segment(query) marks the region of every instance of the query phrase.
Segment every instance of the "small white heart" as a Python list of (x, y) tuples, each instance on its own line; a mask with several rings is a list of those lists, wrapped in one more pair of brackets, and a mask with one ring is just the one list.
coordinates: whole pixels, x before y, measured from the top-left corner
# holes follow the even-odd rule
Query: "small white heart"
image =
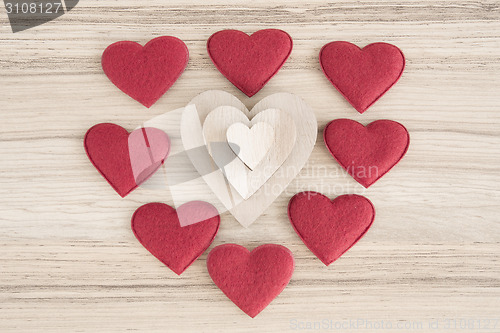
[(267, 154), (273, 143), (274, 137), (274, 129), (270, 124), (263, 122), (259, 122), (249, 128), (249, 127), (242, 123), (235, 123), (228, 128), (226, 136), (230, 147), (238, 157), (250, 170), (254, 170), (265, 157)]
[[(203, 124), (203, 136), (210, 154), (215, 162), (223, 172), (228, 181), (245, 200), (262, 187), (265, 183), (287, 159), (296, 142), (296, 127), (294, 119), (285, 111), (273, 108), (263, 110), (250, 119), (241, 111), (237, 108), (232, 106), (220, 106), (209, 113), (206, 117)], [(238, 156), (239, 148), (233, 146), (234, 152), (227, 143), (227, 133), (229, 127), (236, 123), (242, 123), (249, 127), (260, 122), (272, 125), (274, 132), (274, 141), (265, 158), (255, 170), (250, 170)], [(222, 147), (220, 143), (226, 143)]]

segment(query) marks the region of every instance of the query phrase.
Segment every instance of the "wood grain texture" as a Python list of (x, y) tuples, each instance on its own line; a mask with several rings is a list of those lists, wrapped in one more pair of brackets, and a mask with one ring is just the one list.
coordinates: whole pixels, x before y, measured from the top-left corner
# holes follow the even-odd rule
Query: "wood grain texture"
[[(179, 1), (85, 0), (64, 16), (36, 28), (12, 34), (4, 10), (0, 15), (0, 154), (0, 332), (53, 331), (188, 331), (273, 332), (294, 331), (299, 323), (365, 321), (410, 325), (404, 332), (446, 331), (446, 320), (491, 320), (488, 328), (462, 330), (469, 332), (498, 332), (500, 325), (500, 220), (499, 216), (500, 182), (500, 6), (498, 1), (340, 1), (329, 4), (319, 0), (303, 1)], [(269, 209), (248, 229), (242, 228), (229, 213), (223, 213), (221, 229), (212, 246), (232, 242), (251, 248), (270, 242), (287, 246), (296, 256), (296, 271), (285, 291), (255, 319), (248, 318), (214, 286), (206, 270), (206, 253), (179, 278), (156, 260), (135, 239), (130, 229), (130, 217), (138, 206), (153, 201), (171, 202), (167, 191), (139, 189), (122, 200), (87, 161), (81, 140), (88, 127), (100, 122), (113, 122), (132, 130), (148, 119), (181, 107), (199, 93), (209, 89), (221, 89), (236, 95), (251, 109), (261, 98), (280, 91), (299, 95), (314, 109), (321, 131), (331, 119), (349, 118), (366, 124), (377, 119), (392, 119), (405, 125), (411, 134), (410, 150), (400, 164), (366, 191), (343, 171), (323, 146), (320, 135), (308, 164)], [(366, 195), (376, 207), (375, 223), (365, 237), (328, 269), (306, 249), (289, 224), (285, 208), (292, 194), (304, 190), (318, 190), (331, 197), (351, 192)], [(143, 43), (160, 35), (173, 35), (185, 41), (191, 54), (187, 69), (174, 86), (149, 111), (122, 93), (101, 73), (100, 56), (107, 45), (123, 39)], [(321, 72), (317, 56), (322, 45), (335, 40), (346, 40), (362, 46), (379, 41), (397, 44), (408, 60), (402, 79), (366, 113), (360, 116), (335, 90)], [(214, 67), (206, 52), (205, 42), (213, 32), (231, 27), (250, 33), (266, 27), (286, 30), (294, 40), (293, 53), (278, 74), (251, 100), (231, 85)], [(438, 320), (440, 330), (431, 330), (428, 325)], [(385, 331), (372, 328), (344, 331)]]

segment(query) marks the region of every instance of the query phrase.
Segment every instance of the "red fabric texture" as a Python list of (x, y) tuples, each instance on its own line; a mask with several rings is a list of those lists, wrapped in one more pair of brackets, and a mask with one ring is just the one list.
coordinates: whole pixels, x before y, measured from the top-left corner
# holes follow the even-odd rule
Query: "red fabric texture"
[(374, 43), (367, 46), (362, 49), (355, 45), (348, 42), (340, 41), (327, 43), (321, 50), (319, 58), (322, 69), (325, 75), (334, 86), (359, 113), (363, 113), (381, 97), (398, 81), (402, 74), (405, 66), (405, 59), (403, 54), (400, 49), (393, 45), (385, 43)]
[(130, 41), (122, 41), (114, 43), (107, 47), (102, 56), (102, 68), (112, 83), (125, 93), (145, 106), (149, 108), (170, 88), (183, 72), (187, 64), (189, 56), (188, 50), (185, 44), (180, 39), (169, 36), (162, 36), (151, 40), (144, 47), (137, 43)]
[(250, 252), (245, 248), (236, 244), (226, 244), (215, 247), (209, 254), (207, 260), (208, 271), (213, 281), (231, 301), (237, 305), (240, 309), (252, 318), (259, 314), (274, 299), (281, 293), (290, 281), (295, 265), (293, 256), (290, 250), (283, 246), (272, 244), (261, 245)]
[[(101, 123), (90, 128), (85, 135), (84, 140), (84, 147), (88, 157), (93, 165), (121, 197), (125, 197), (127, 195), (139, 185), (154, 174), (168, 154), (170, 149), (170, 142), (168, 136), (161, 130), (154, 128), (145, 128), (134, 131), (130, 134), (123, 128), (117, 125), (109, 123)], [(134, 159), (133, 163), (131, 160), (131, 152)]]
[[(134, 234), (140, 243), (154, 256), (174, 272), (178, 275), (182, 274), (210, 245), (218, 232), (220, 221), (219, 215), (213, 215), (214, 207), (208, 203), (200, 201), (193, 201), (179, 207), (177, 211), (173, 208), (163, 203), (149, 203), (138, 208), (133, 215), (131, 222), (131, 226)], [(178, 211), (187, 210), (203, 211), (207, 212), (207, 219), (197, 223), (182, 227), (179, 221)]]
[(408, 132), (404, 126), (394, 121), (388, 120), (378, 120), (371, 123), (365, 127), (361, 124), (355, 121), (347, 119), (338, 119), (330, 122), (326, 127), (323, 134), (325, 144), (332, 155), (345, 170), (357, 181), (366, 188), (370, 186), (383, 176), (397, 164), (401, 160), (408, 150), (410, 140)]
[(207, 51), (214, 64), (221, 73), (232, 83), (245, 94), (250, 97), (256, 94), (279, 70), (288, 58), (292, 50), (293, 44), (292, 38), (284, 31), (276, 29), (264, 29), (256, 32), (250, 36), (238, 30), (225, 30), (217, 32), (210, 37), (207, 43)]
[(291, 224), (306, 246), (327, 266), (339, 258), (363, 237), (374, 222), (375, 212), (373, 205), (367, 198), (357, 195), (343, 195), (331, 200), (327, 197), (317, 192), (302, 192), (295, 195), (289, 202), (288, 213)]

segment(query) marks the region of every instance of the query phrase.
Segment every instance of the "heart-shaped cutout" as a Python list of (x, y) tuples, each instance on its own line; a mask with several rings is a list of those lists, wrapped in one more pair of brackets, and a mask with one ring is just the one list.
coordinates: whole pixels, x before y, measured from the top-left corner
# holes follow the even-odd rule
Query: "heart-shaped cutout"
[[(264, 122), (258, 122), (250, 128), (242, 123), (235, 123), (228, 128), (226, 135), (230, 147), (238, 157), (250, 170), (254, 170), (266, 156), (272, 145), (274, 140), (274, 130), (272, 126)], [(237, 151), (232, 147), (238, 147), (239, 151)]]
[(373, 205), (367, 198), (357, 195), (343, 195), (331, 200), (327, 197), (317, 192), (301, 192), (292, 197), (288, 206), (288, 213), (291, 224), (306, 246), (327, 266), (339, 258), (363, 237), (374, 222), (375, 212)]
[[(248, 198), (266, 183), (266, 182), (284, 162), (290, 154), (295, 144), (296, 130), (294, 119), (286, 112), (282, 110), (269, 108), (256, 114), (250, 121), (243, 112), (236, 108), (231, 106), (221, 106), (209, 113), (205, 119), (203, 126), (203, 133), (209, 152), (216, 164), (224, 173), (228, 181), (241, 196), (244, 200)], [(236, 156), (233, 148), (237, 148), (243, 150), (241, 147), (229, 145), (225, 146), (213, 145), (215, 144), (226, 141), (228, 129), (236, 123), (242, 123), (249, 127), (261, 122), (263, 122), (272, 126), (274, 134), (270, 150), (265, 159), (258, 167), (251, 170)]]
[(153, 175), (167, 157), (170, 150), (170, 141), (168, 135), (164, 132), (155, 128), (143, 128), (135, 130), (129, 134), (125, 129), (117, 125), (109, 123), (101, 123), (90, 128), (85, 135), (84, 142), (84, 147), (88, 157), (94, 166), (122, 198), (124, 197)]
[[(255, 105), (250, 112), (239, 99), (225, 91), (206, 91), (196, 97), (184, 108), (180, 126), (182, 142), (190, 160), (218, 199), (233, 215), (243, 226), (247, 227), (257, 219), (264, 211), (281, 193), (300, 171), (307, 161), (316, 141), (317, 131), (317, 122), (313, 111), (302, 99), (295, 95), (286, 93), (281, 93), (268, 96)], [(197, 152), (199, 148), (205, 146), (202, 125), (208, 114), (219, 106), (232, 106), (247, 113), (248, 117), (252, 118), (260, 112), (269, 109), (286, 110), (287, 114), (291, 116), (295, 123), (297, 140), (289, 156), (281, 166), (255, 193), (245, 200), (232, 187), (227, 185), (223, 172), (208, 158), (200, 158), (200, 154), (190, 154), (190, 152)], [(210, 156), (207, 151), (203, 156)]]
[(217, 69), (232, 83), (245, 94), (250, 97), (257, 93), (279, 70), (286, 61), (290, 54), (293, 46), (292, 38), (286, 32), (276, 29), (266, 29), (255, 32), (250, 36), (241, 31), (235, 30), (225, 30), (217, 32), (210, 37), (207, 43), (207, 49), (210, 57)]
[(129, 41), (122, 41), (114, 43), (107, 47), (102, 56), (102, 68), (112, 83), (125, 93), (145, 106), (149, 108), (173, 85), (183, 72), (187, 64), (189, 56), (188, 50), (184, 42), (177, 38), (169, 36), (163, 36), (152, 39), (144, 47), (135, 42)]
[(408, 149), (410, 140), (408, 132), (404, 126), (394, 121), (388, 120), (381, 120), (375, 121), (366, 126), (366, 127), (355, 121), (347, 119), (338, 119), (329, 123), (324, 130), (324, 141), (328, 149), (332, 155), (345, 170), (357, 181), (366, 188), (370, 186), (392, 169), (403, 157), (406, 153)]
[(226, 244), (215, 247), (207, 256), (207, 268), (212, 279), (219, 289), (235, 304), (248, 315), (253, 318), (272, 302), (284, 289), (288, 284), (292, 276), (295, 265), (293, 256), (290, 250), (283, 246), (272, 244), (261, 245), (250, 252), (245, 248), (236, 244)]
[(135, 236), (144, 247), (154, 256), (179, 276), (210, 246), (218, 231), (220, 223), (220, 218), (216, 209), (208, 203), (200, 201), (193, 201), (182, 205), (176, 210), (168, 205), (160, 203), (149, 203), (138, 208), (133, 215), (131, 222), (131, 226)]
[(403, 54), (400, 49), (393, 45), (385, 43), (374, 43), (367, 46), (362, 49), (355, 45), (348, 42), (338, 41), (326, 44), (320, 51), (320, 64), (325, 75), (334, 86), (359, 113), (363, 113), (380, 98), (398, 81), (402, 74), (405, 66), (405, 59)]

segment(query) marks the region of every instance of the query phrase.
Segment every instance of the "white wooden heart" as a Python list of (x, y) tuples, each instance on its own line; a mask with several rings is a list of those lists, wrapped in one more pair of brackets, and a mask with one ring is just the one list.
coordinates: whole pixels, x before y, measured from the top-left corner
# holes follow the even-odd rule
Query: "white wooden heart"
[[(289, 156), (281, 166), (258, 191), (245, 200), (227, 183), (223, 173), (210, 158), (202, 158), (197, 154), (188, 156), (209, 187), (223, 204), (243, 226), (247, 227), (259, 217), (265, 210), (281, 193), (300, 171), (307, 161), (316, 141), (317, 133), (317, 121), (312, 109), (298, 96), (286, 93), (280, 93), (268, 96), (255, 105), (253, 109), (249, 112), (243, 103), (234, 96), (224, 91), (206, 91), (195, 97), (183, 111), (180, 130), (185, 151), (195, 151), (196, 148), (205, 146), (202, 125), (209, 112), (220, 106), (233, 106), (246, 113), (250, 119), (261, 111), (271, 108), (286, 110), (295, 122), (297, 139)], [(213, 172), (206, 172), (210, 167)]]
[[(228, 181), (241, 196), (243, 199), (247, 199), (261, 187), (276, 171), (285, 161), (295, 145), (296, 129), (295, 123), (292, 117), (285, 111), (271, 108), (262, 111), (257, 114), (250, 120), (243, 112), (236, 108), (231, 106), (221, 106), (209, 113), (205, 119), (203, 126), (203, 134), (209, 151), (214, 161), (224, 173)], [(242, 123), (249, 127), (253, 125), (262, 122), (268, 124), (273, 128), (274, 134), (274, 138), (269, 151), (264, 160), (258, 167), (253, 170), (248, 169), (246, 165), (239, 159), (235, 155), (229, 144), (223, 150), (218, 143), (226, 141), (228, 129), (235, 123)], [(212, 149), (215, 143), (217, 149)], [(245, 149), (237, 147), (242, 151)]]
[[(237, 156), (250, 170), (254, 170), (261, 162), (270, 150), (274, 140), (274, 130), (272, 126), (264, 122), (259, 122), (249, 128), (249, 127), (243, 123), (235, 123), (228, 127), (226, 135), (229, 146)], [(237, 146), (238, 152), (233, 148)]]

